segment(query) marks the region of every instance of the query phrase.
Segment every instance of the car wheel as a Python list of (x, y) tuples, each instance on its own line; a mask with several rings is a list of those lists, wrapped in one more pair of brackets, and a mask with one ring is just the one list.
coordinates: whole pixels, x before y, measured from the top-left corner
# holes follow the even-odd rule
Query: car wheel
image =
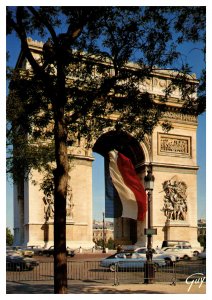
[(172, 266), (173, 264), (170, 258), (165, 258), (165, 262), (167, 266)]
[(109, 269), (111, 272), (115, 272), (116, 268), (115, 264), (111, 264), (109, 267)]
[(42, 251), (39, 251), (38, 254), (40, 256), (44, 255), (43, 254)]
[(16, 264), (15, 267), (16, 272), (17, 271), (21, 271), (21, 267), (20, 264)]
[(187, 255), (184, 255), (183, 259), (185, 260), (189, 260), (191, 258)]
[(195, 251), (193, 252), (194, 256), (198, 256), (199, 254), (199, 252), (197, 251)]

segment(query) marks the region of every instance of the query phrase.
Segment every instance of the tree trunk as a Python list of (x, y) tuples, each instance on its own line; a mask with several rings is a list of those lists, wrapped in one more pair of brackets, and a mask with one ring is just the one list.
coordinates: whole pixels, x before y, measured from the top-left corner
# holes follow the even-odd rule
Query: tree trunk
[(55, 186), (54, 197), (54, 294), (63, 294), (67, 293), (67, 267), (66, 244), (66, 201), (68, 178), (68, 163), (67, 146), (66, 142), (67, 138), (67, 132), (66, 125), (64, 119), (64, 110), (63, 99), (59, 98), (61, 99), (55, 104), (55, 126), (54, 130), (55, 140), (55, 146), (56, 168), (54, 174), (54, 182)]
[(66, 197), (67, 193), (68, 171), (68, 165), (67, 148), (65, 143), (64, 138), (66, 134), (62, 120), (58, 120), (55, 125), (55, 144), (56, 160), (57, 166), (54, 175), (55, 186), (54, 205), (54, 293), (59, 294), (63, 294), (67, 292), (67, 268), (66, 245)]

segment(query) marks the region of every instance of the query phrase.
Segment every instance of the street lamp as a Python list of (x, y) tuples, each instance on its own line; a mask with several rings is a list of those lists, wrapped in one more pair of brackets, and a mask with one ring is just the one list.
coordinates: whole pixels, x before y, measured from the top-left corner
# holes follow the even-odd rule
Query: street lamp
[(102, 253), (106, 253), (105, 244), (105, 215), (103, 211), (103, 248)]
[(149, 283), (147, 284), (153, 283), (155, 277), (154, 264), (152, 261), (152, 234), (156, 234), (156, 230), (152, 228), (152, 211), (151, 207), (152, 201), (152, 192), (154, 188), (154, 182), (155, 178), (152, 174), (152, 171), (150, 167), (148, 171), (147, 170), (147, 174), (144, 178), (144, 183), (146, 192), (147, 190), (148, 204), (148, 227), (149, 228), (145, 229), (145, 233), (147, 236), (147, 245), (146, 258), (146, 262), (144, 266), (144, 283)]

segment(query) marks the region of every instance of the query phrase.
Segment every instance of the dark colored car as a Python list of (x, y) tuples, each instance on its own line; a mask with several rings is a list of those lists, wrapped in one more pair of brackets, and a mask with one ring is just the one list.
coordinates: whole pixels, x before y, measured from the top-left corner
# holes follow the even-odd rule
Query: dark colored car
[[(54, 246), (49, 247), (48, 249), (44, 249), (42, 253), (43, 255), (50, 256), (52, 255), (53, 257), (54, 253)], [(68, 256), (73, 257), (75, 254), (74, 250), (72, 250), (67, 247), (66, 251), (67, 255)]]
[(74, 257), (75, 255), (75, 251), (70, 249), (69, 247), (66, 248), (67, 254), (67, 256)]
[(7, 256), (6, 257), (6, 270), (9, 271), (20, 271), (33, 270), (35, 266), (39, 265), (39, 262), (34, 259), (29, 258), (21, 256), (13, 256), (9, 255)]

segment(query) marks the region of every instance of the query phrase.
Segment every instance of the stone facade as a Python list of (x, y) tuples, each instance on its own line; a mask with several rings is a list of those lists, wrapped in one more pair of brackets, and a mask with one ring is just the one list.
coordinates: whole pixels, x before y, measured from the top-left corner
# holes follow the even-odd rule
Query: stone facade
[[(197, 245), (197, 184), (196, 139), (197, 121), (194, 116), (181, 114), (178, 110), (180, 94), (176, 89), (167, 104), (171, 109), (164, 115), (164, 119), (172, 121), (173, 130), (165, 134), (160, 123), (154, 130), (151, 136), (146, 136), (140, 146), (143, 158), (139, 168), (138, 174), (142, 182), (150, 162), (155, 179), (155, 185), (152, 197), (152, 213), (153, 217), (152, 224), (157, 230), (157, 234), (153, 238), (153, 246), (161, 245), (163, 239), (182, 240), (190, 241), (193, 246)], [(74, 248), (93, 248), (92, 217), (92, 164), (93, 158), (91, 149), (84, 149), (82, 144), (69, 149), (74, 156), (70, 176), (71, 191), (67, 200), (67, 246)], [(38, 186), (33, 185), (30, 181), (22, 182), (22, 193), (19, 186), (14, 186), (14, 224), (15, 244), (38, 245), (47, 247), (53, 245), (53, 211), (51, 207), (51, 199), (45, 199)], [(142, 222), (123, 218), (114, 219), (114, 237), (117, 244), (129, 244), (146, 245), (146, 237), (143, 229), (147, 227), (146, 220)], [(163, 94), (163, 89), (169, 84), (170, 71), (158, 71), (152, 78), (145, 81), (141, 89), (153, 94), (156, 102), (158, 96)], [(33, 41), (28, 40), (36, 57), (42, 46)], [(176, 213), (179, 217), (169, 217), (167, 205), (172, 205), (171, 211)], [(35, 171), (32, 176), (38, 181), (42, 181), (42, 176)], [(172, 191), (177, 188), (178, 192), (170, 192), (163, 188), (165, 184), (169, 183), (169, 187)], [(195, 77), (189, 79), (195, 82)], [(182, 185), (185, 188), (182, 195)], [(23, 65), (20, 58), (19, 63)]]
[[(74, 248), (92, 248), (94, 244), (93, 242), (92, 223), (92, 165), (93, 157), (89, 156), (78, 156), (72, 162), (70, 187), (72, 187), (72, 194), (71, 205), (67, 200), (67, 226), (66, 230), (67, 238), (67, 246)], [(52, 209), (53, 205), (51, 204), (46, 205), (43, 194), (39, 189), (39, 184), (35, 185), (30, 181), (26, 181), (24, 188), (24, 211), (22, 208), (16, 192), (14, 194), (14, 205), (15, 209), (14, 214), (14, 222), (15, 244), (18, 245), (22, 244), (27, 245), (38, 245), (48, 247), (53, 245), (53, 214), (52, 211), (48, 218), (46, 218), (47, 211)], [(33, 177), (38, 182), (42, 182), (42, 175), (34, 171)], [(20, 228), (24, 228), (24, 233), (20, 236)], [(20, 217), (24, 212), (24, 221)]]

